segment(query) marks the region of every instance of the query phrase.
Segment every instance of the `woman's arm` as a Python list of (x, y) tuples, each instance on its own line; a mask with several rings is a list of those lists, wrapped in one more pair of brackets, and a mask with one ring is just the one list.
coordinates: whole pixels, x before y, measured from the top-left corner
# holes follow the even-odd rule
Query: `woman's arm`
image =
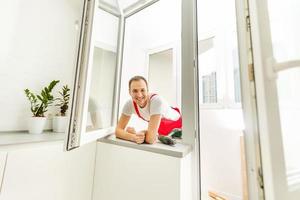
[(145, 139), (146, 143), (152, 144), (156, 142), (158, 129), (160, 124), (161, 119), (161, 115), (159, 114), (154, 114), (156, 115), (151, 115), (150, 120), (148, 126), (148, 128), (145, 134), (146, 134)]
[(130, 116), (125, 116), (127, 115), (122, 114), (119, 120), (115, 131), (116, 137), (122, 139), (138, 143), (138, 144), (143, 143), (145, 138), (145, 134), (139, 133), (141, 134), (137, 134), (131, 133), (126, 131), (125, 128), (127, 125), (130, 119)]

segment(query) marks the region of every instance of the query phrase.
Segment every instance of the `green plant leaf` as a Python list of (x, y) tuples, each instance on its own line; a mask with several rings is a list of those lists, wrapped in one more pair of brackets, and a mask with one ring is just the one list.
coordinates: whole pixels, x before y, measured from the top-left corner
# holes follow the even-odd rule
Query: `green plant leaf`
[(53, 104), (53, 95), (51, 95), (51, 92), (52, 90), (59, 81), (57, 80), (53, 80), (55, 81), (51, 81), (49, 85), (46, 87), (44, 87), (40, 94), (41, 95), (37, 95), (33, 94), (27, 87), (24, 91), (26, 96), (30, 102), (31, 108), (30, 106), (31, 113), (32, 111), (33, 116), (40, 117), (44, 117), (44, 113), (48, 111), (47, 108), (52, 102)]
[(56, 100), (57, 102), (55, 105), (60, 107), (60, 114), (61, 116), (65, 116), (66, 112), (68, 109), (68, 105), (70, 97), (70, 92), (69, 94), (70, 88), (69, 90), (68, 85), (66, 85), (62, 87), (61, 91), (58, 92), (60, 96), (61, 97), (55, 98), (55, 102)]

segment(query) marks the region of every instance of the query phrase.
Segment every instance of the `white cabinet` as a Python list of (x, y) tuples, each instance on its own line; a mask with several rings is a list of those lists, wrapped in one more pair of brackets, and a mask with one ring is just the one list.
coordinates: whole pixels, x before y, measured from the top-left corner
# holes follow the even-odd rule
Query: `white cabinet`
[(188, 173), (190, 173), (190, 168), (191, 153), (188, 154), (181, 158), (160, 154), (134, 148), (100, 142), (97, 145), (96, 164), (95, 179), (94, 183), (93, 200), (154, 200), (191, 200), (191, 192), (190, 177)]
[[(6, 160), (7, 153), (5, 152), (0, 152), (0, 187), (1, 189), (2, 182), (3, 177), (5, 168)], [(1, 193), (1, 190), (0, 191)]]
[[(17, 148), (8, 152), (7, 163), (2, 185), (2, 190), (0, 196), (0, 200), (19, 200), (17, 199), (27, 200), (87, 200), (91, 199), (93, 183), (94, 170), (96, 146), (95, 142), (83, 146), (70, 152), (63, 152), (63, 142), (41, 143), (37, 145), (32, 145), (21, 148)], [(2, 168), (2, 156), (0, 153), (1, 162), (0, 169)]]

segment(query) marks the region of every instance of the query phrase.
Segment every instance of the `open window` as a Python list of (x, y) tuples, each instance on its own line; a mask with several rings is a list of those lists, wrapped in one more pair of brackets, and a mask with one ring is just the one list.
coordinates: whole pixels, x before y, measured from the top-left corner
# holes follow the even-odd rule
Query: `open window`
[(85, 143), (95, 140), (100, 137), (112, 133), (114, 129), (114, 109), (116, 109), (116, 92), (115, 92), (117, 72), (117, 49), (118, 33), (120, 17), (116, 11), (110, 7), (108, 8), (106, 4), (101, 4), (101, 2), (92, 0), (86, 0), (84, 4), (81, 27), (75, 77), (73, 89), (73, 95), (71, 107), (70, 120), (67, 137), (66, 148), (68, 150), (75, 148)]
[[(120, 91), (120, 98), (119, 107), (122, 108), (126, 101), (131, 98), (128, 92), (128, 82), (130, 78), (136, 75), (141, 75), (148, 79), (149, 89), (149, 93), (156, 93), (168, 101), (171, 106), (181, 107), (181, 47), (181, 0), (162, 0), (160, 1), (149, 1), (143, 4), (136, 4), (133, 11), (128, 11), (124, 13), (124, 21), (125, 25), (124, 36), (124, 45), (122, 57), (122, 67)], [(147, 128), (147, 123), (133, 115), (130, 120), (128, 126), (132, 126), (139, 130), (143, 130)], [(121, 109), (119, 109), (119, 116), (121, 113)]]

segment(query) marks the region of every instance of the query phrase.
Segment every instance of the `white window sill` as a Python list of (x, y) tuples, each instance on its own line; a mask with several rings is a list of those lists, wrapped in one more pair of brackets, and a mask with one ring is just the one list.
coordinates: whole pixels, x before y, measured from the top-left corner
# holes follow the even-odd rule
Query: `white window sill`
[(191, 146), (186, 144), (182, 144), (179, 140), (174, 146), (171, 146), (163, 144), (159, 141), (157, 143), (153, 144), (138, 144), (128, 141), (116, 138), (114, 134), (98, 140), (100, 142), (116, 145), (127, 147), (150, 152), (161, 154), (174, 157), (181, 158), (185, 157), (187, 154), (191, 152)]
[(55, 133), (50, 131), (39, 134), (30, 134), (27, 132), (0, 132), (0, 146), (14, 145), (21, 144), (35, 143), (44, 142), (63, 141), (64, 141), (65, 137), (65, 133)]

